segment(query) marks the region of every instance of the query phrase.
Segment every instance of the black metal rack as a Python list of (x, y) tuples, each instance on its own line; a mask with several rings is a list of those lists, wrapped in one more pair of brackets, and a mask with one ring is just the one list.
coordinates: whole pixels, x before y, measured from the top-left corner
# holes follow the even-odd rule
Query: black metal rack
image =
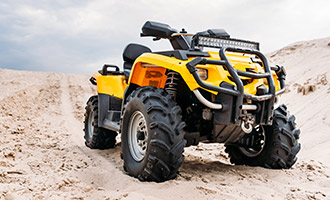
[[(224, 47), (220, 49), (219, 53), (221, 60), (213, 60), (205, 58), (199, 57), (196, 58), (187, 63), (186, 66), (189, 71), (193, 76), (197, 83), (203, 88), (214, 91), (231, 95), (236, 96), (235, 110), (234, 119), (235, 124), (239, 124), (243, 101), (244, 98), (255, 101), (262, 101), (269, 100), (266, 110), (266, 123), (271, 125), (272, 121), (273, 110), (274, 108), (275, 96), (284, 93), (285, 89), (285, 71), (283, 67), (278, 66), (270, 67), (266, 58), (262, 53), (256, 50), (245, 49), (241, 49), (229, 47)], [(222, 65), (227, 69), (233, 80), (236, 85), (236, 89), (225, 88), (220, 86), (218, 87), (204, 83), (198, 75), (195, 65), (206, 64)], [(260, 73), (258, 74), (244, 71), (236, 70), (231, 64), (228, 59), (226, 55), (226, 51), (236, 52), (241, 53), (254, 54), (261, 59), (265, 73)], [(244, 87), (242, 82), (239, 76), (249, 77), (250, 78), (257, 79), (266, 78), (269, 86), (268, 93), (258, 96), (244, 93)], [(275, 92), (275, 85), (271, 71), (271, 69), (275, 70), (279, 78), (281, 88), (279, 91)]]

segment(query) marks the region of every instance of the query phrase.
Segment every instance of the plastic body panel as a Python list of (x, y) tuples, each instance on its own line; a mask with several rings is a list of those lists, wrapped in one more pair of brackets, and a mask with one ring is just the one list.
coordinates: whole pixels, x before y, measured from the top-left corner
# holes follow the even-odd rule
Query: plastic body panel
[[(146, 70), (141, 68), (141, 63), (146, 63), (154, 65), (178, 72), (180, 74), (191, 91), (200, 87), (194, 78), (186, 68), (186, 64), (190, 61), (196, 57), (189, 57), (188, 60), (182, 60), (162, 55), (151, 53), (144, 53), (138, 58), (136, 60), (133, 66), (128, 83), (133, 83), (139, 85), (140, 82), (138, 81), (145, 73), (140, 70)], [(209, 70), (208, 71), (208, 79), (203, 82), (211, 85), (218, 86), (223, 82), (226, 82), (235, 85), (235, 83), (229, 79), (230, 75), (228, 71), (224, 67), (217, 65), (213, 65), (210, 64), (206, 65), (198, 65), (195, 67)], [(252, 63), (249, 55), (228, 52), (227, 55), (234, 68), (242, 71), (248, 69), (263, 73), (264, 73), (263, 67), (256, 63)], [(252, 82), (244, 86), (244, 92), (246, 93), (255, 95), (257, 91), (257, 87), (261, 85), (265, 84), (265, 80), (261, 79), (252, 79), (251, 78)], [(210, 56), (207, 59), (220, 60), (219, 53), (217, 52), (208, 52)], [(280, 89), (276, 74), (274, 71), (273, 76), (275, 81), (276, 91)], [(217, 95), (218, 92), (207, 90), (211, 93)], [(244, 80), (247, 77), (239, 77)], [(159, 87), (163, 87), (160, 84)], [(145, 83), (142, 85), (145, 86)]]
[(96, 78), (97, 84), (97, 89), (98, 93), (107, 94), (118, 98), (123, 99), (124, 92), (127, 86), (127, 77), (126, 79), (124, 75), (101, 75)]
[[(132, 83), (139, 86), (148, 86), (148, 85), (160, 88), (163, 88), (166, 80), (166, 70), (172, 70), (178, 72), (181, 76), (191, 91), (198, 88), (201, 88), (192, 75), (186, 68), (186, 64), (196, 57), (189, 57), (188, 60), (182, 60), (154, 53), (145, 53), (136, 59), (130, 74), (129, 80), (123, 75), (101, 75), (96, 72), (93, 77), (97, 80), (97, 87), (98, 93), (107, 94), (122, 99), (124, 98), (125, 88)], [(206, 65), (198, 65), (195, 67), (200, 68), (207, 69), (208, 73), (208, 78), (204, 82), (211, 85), (218, 86), (223, 82), (224, 82), (234, 85), (236, 84), (230, 79), (230, 74), (223, 66), (208, 64)], [(230, 62), (231, 62), (235, 69), (243, 71), (248, 70), (253, 70), (259, 72), (264, 73), (262, 66), (258, 63), (251, 62), (250, 56), (236, 53), (228, 52), (226, 54)], [(250, 79), (250, 82), (244, 86), (244, 93), (253, 94), (254, 96), (257, 92), (257, 87), (263, 85), (267, 85), (265, 79)], [(220, 60), (219, 54), (216, 52), (208, 52), (210, 56), (207, 59)], [(275, 72), (272, 72), (276, 88), (276, 91), (280, 89), (280, 86)], [(219, 92), (208, 90), (203, 88), (216, 96)], [(246, 80), (246, 77), (239, 77), (243, 80)], [(151, 64), (144, 66), (144, 63)]]

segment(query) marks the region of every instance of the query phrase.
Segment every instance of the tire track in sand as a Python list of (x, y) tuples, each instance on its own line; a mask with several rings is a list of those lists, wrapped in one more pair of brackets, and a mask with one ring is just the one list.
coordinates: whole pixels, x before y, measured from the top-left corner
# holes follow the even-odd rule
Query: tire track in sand
[[(103, 150), (93, 150), (86, 147), (84, 143), (83, 133), (83, 123), (78, 121), (78, 120), (75, 116), (75, 112), (74, 108), (75, 102), (71, 101), (70, 85), (69, 76), (64, 76), (61, 82), (61, 87), (62, 93), (61, 100), (62, 104), (61, 107), (62, 111), (62, 115), (65, 119), (65, 126), (71, 136), (70, 139), (79, 150), (88, 157), (93, 160), (93, 167), (89, 167), (88, 171), (82, 171), (78, 172), (77, 176), (86, 182), (93, 182), (96, 186), (98, 185), (103, 188), (112, 189), (121, 188), (121, 185), (127, 185), (127, 179), (132, 179), (124, 174), (120, 158), (120, 148), (118, 145), (115, 149)], [(116, 187), (113, 187), (115, 183)]]

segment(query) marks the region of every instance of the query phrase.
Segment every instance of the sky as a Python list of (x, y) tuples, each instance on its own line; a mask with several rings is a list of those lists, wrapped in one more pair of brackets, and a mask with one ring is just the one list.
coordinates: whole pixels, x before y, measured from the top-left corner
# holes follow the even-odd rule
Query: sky
[(4, 68), (22, 70), (73, 73), (92, 73), (100, 68), (106, 63), (122, 66), (122, 52), (126, 45), (132, 42), (146, 45), (154, 51), (167, 50), (171, 49), (170, 42), (165, 40), (157, 41), (152, 41), (152, 37), (140, 38), (141, 27), (148, 20), (165, 23), (178, 30), (185, 28), (190, 34), (213, 28), (223, 28), (234, 38), (250, 40), (260, 42), (262, 52), (267, 53), (274, 51), (287, 45), (298, 41), (315, 39), (330, 36), (330, 1), (326, 0), (252, 0), (166, 0), (158, 1), (152, 0), (26, 0), (0, 0), (0, 68)]

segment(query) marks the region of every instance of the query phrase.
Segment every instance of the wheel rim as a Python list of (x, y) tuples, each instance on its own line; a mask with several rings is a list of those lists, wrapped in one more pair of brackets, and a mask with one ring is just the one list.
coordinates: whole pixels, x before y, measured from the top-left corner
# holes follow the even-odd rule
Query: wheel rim
[(88, 117), (88, 140), (90, 140), (92, 138), (94, 130), (94, 113), (95, 112), (91, 111)]
[(262, 126), (258, 125), (259, 126), (254, 127), (253, 132), (250, 134), (254, 134), (253, 136), (257, 137), (253, 139), (255, 139), (255, 146), (253, 147), (239, 147), (240, 151), (245, 155), (248, 157), (255, 157), (257, 156), (264, 150), (266, 142), (266, 136), (264, 128)]
[(128, 139), (129, 149), (131, 154), (134, 159), (135, 160), (139, 162), (143, 159), (146, 153), (147, 147), (148, 134), (146, 121), (144, 115), (139, 111), (135, 111), (131, 117), (130, 120), (128, 130)]

